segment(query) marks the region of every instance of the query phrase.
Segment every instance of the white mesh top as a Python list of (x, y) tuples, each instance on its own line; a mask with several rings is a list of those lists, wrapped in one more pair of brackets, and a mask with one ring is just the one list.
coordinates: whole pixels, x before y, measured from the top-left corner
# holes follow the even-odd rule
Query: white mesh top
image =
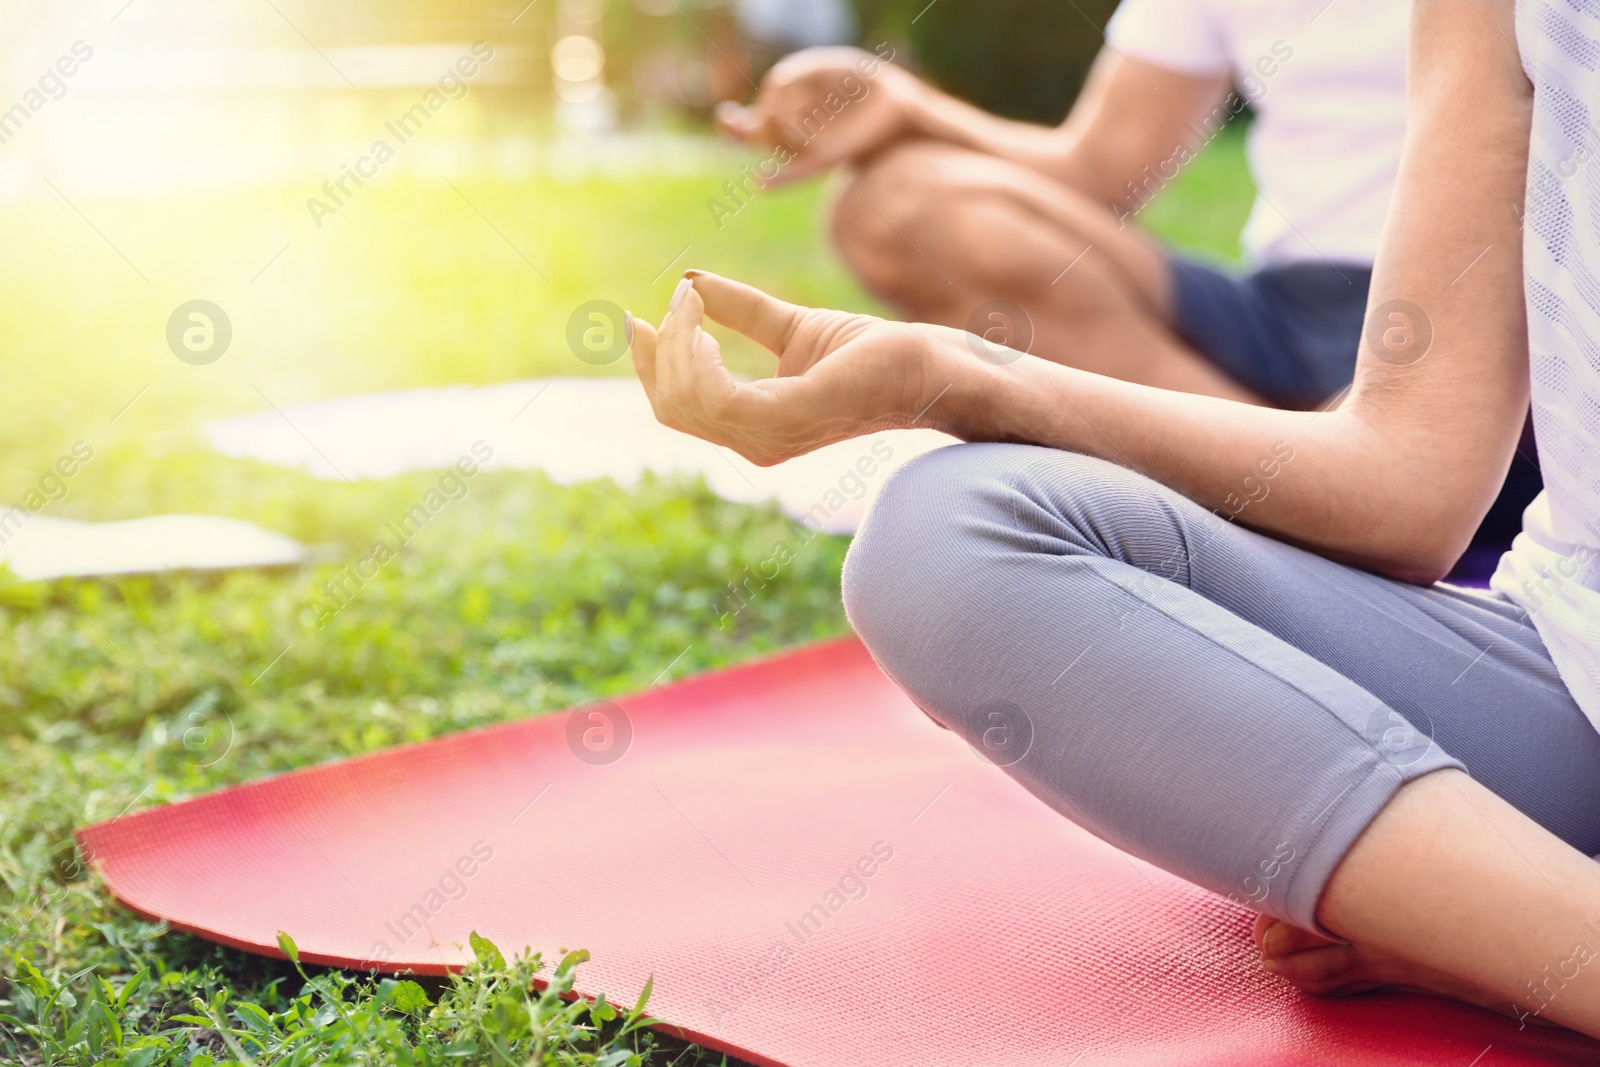
[(1516, 27), (1523, 67), (1534, 87), (1535, 97), (1524, 220), (1524, 273), (1529, 329), (1533, 416), (1546, 489), (1525, 512), (1524, 529), (1500, 563), (1491, 588), (1528, 611), (1567, 686), (1588, 717), (1600, 729), (1600, 157), (1600, 129), (1589, 105), (1600, 105), (1600, 3), (1595, 0), (1517, 0)]

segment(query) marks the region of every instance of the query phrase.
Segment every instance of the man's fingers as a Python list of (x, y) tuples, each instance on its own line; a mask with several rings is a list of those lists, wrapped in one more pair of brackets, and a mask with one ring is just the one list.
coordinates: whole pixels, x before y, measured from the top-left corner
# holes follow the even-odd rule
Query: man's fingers
[(722, 101), (716, 107), (714, 112), (715, 120), (721, 129), (736, 140), (746, 142), (756, 139), (765, 125), (765, 119), (758, 113), (757, 106), (743, 107), (732, 101)]
[(705, 315), (751, 338), (775, 354), (781, 354), (789, 341), (804, 309), (777, 299), (753, 287), (712, 274), (692, 270), (688, 275), (693, 281), (692, 292), (699, 295)]
[[(772, 112), (760, 102), (745, 107), (726, 101), (718, 105), (715, 115), (716, 124), (730, 137), (742, 143), (770, 149), (789, 142), (781, 133), (782, 126)], [(770, 176), (764, 172), (774, 159), (770, 158), (758, 168), (762, 173), (754, 178), (759, 188), (771, 188), (798, 181), (826, 169), (829, 163), (812, 153), (792, 149), (787, 162), (780, 161)]]
[(839, 162), (817, 152), (802, 150), (793, 156), (789, 162), (776, 168), (770, 177), (758, 177), (762, 189), (775, 189), (794, 184), (825, 172)]
[(660, 353), (666, 341), (655, 328), (637, 318), (633, 323), (631, 353), (637, 373), (657, 420), (665, 426), (687, 432), (695, 429), (680, 402), (673, 399), (662, 379)]

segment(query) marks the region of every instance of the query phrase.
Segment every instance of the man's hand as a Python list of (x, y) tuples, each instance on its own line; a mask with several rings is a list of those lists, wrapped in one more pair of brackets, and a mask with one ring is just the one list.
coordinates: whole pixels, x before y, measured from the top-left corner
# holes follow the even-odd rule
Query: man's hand
[[(633, 361), (658, 419), (667, 426), (731, 448), (758, 465), (769, 466), (831, 443), (886, 428), (913, 426), (940, 389), (928, 369), (933, 350), (928, 327), (889, 322), (869, 316), (800, 307), (773, 298), (749, 286), (702, 272), (690, 272), (679, 286), (659, 333), (641, 320), (630, 320)], [(723, 365), (718, 342), (701, 328), (704, 315), (756, 340), (778, 357), (777, 377), (746, 383), (737, 382)]]
[(776, 175), (761, 174), (769, 186), (798, 180), (883, 147), (911, 131), (914, 101), (921, 85), (913, 75), (872, 53), (853, 48), (831, 47), (806, 49), (783, 59), (766, 75), (754, 104), (744, 108), (727, 101), (717, 108), (717, 120), (722, 129), (740, 141), (775, 150)]

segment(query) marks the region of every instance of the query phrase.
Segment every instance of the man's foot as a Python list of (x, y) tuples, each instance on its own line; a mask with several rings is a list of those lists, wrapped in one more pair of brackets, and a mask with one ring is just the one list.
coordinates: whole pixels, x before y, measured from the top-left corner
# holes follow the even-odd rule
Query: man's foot
[(1460, 980), (1391, 955), (1354, 944), (1341, 944), (1263, 914), (1257, 916), (1252, 934), (1261, 952), (1261, 967), (1269, 973), (1280, 976), (1305, 993), (1316, 995), (1345, 996), (1380, 990), (1415, 992), (1455, 999), (1506, 1015), (1528, 1024), (1549, 1025), (1531, 1011)]

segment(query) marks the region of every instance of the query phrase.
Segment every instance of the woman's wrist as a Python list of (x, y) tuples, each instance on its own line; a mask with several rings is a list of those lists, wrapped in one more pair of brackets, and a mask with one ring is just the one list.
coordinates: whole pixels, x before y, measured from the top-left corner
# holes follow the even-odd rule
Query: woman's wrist
[(1098, 454), (1106, 443), (1085, 412), (1094, 402), (1097, 389), (1082, 389), (1098, 380), (1095, 376), (1005, 348), (994, 347), (965, 331), (942, 327), (925, 327), (928, 331), (922, 390), (928, 410), (915, 424), (934, 428), (965, 441), (1025, 443)]
[(988, 361), (975, 351), (972, 334), (946, 327), (924, 326), (921, 330), (917, 388), (913, 399), (920, 413), (913, 420), (913, 425), (934, 428), (966, 441), (1007, 439), (999, 415), (1003, 405), (1002, 397), (1010, 385), (1004, 367)]

